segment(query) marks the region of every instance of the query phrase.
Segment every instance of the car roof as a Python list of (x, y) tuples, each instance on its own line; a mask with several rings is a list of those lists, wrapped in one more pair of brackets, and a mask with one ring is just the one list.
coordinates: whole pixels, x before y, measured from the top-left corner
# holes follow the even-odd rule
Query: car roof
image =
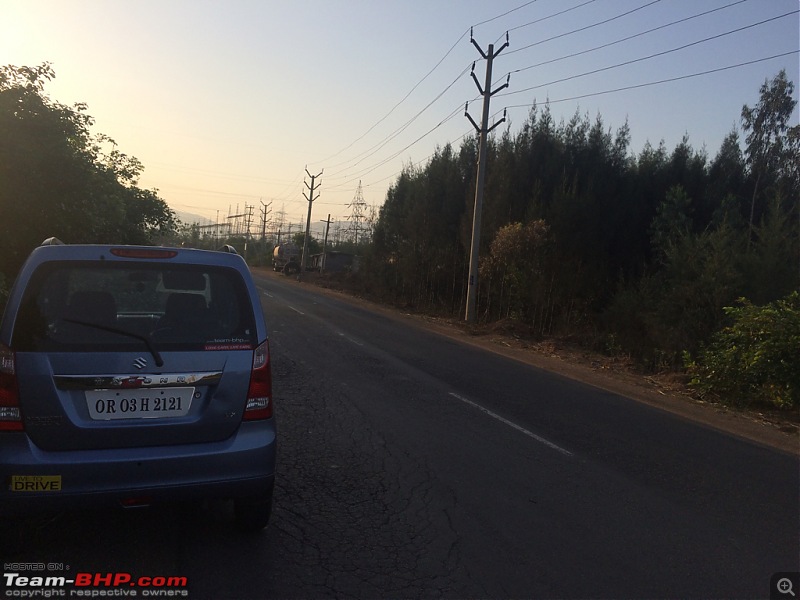
[(74, 261), (87, 260), (100, 260), (121, 261), (215, 265), (247, 269), (246, 263), (240, 255), (227, 251), (218, 251), (179, 247), (120, 245), (76, 244), (44, 245), (34, 249), (28, 259), (29, 266), (37, 265), (44, 262), (64, 260)]

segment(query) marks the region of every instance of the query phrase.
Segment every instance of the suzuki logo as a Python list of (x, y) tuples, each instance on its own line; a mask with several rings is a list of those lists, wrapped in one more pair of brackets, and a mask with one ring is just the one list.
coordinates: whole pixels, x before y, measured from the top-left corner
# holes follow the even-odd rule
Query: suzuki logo
[(144, 357), (139, 357), (135, 360), (134, 360), (133, 364), (136, 368), (141, 370), (147, 366), (147, 361)]

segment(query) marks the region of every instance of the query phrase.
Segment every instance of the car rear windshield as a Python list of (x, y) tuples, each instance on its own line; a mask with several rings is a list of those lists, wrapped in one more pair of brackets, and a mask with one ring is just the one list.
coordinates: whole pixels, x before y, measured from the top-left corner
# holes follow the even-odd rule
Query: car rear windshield
[(242, 277), (235, 269), (195, 265), (171, 265), (125, 262), (82, 262), (48, 262), (38, 268), (27, 286), (12, 336), (12, 346), (18, 351), (140, 351), (146, 338), (160, 350), (214, 350), (255, 348), (256, 332), (252, 306)]

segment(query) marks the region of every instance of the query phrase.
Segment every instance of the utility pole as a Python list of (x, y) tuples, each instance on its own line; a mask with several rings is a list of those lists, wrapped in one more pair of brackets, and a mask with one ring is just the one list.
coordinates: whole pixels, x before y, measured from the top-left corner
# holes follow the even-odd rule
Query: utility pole
[(328, 235), (331, 222), (331, 216), (332, 215), (328, 214), (327, 220), (320, 222), (325, 222), (326, 226), (323, 245), (323, 252), (321, 265), (320, 272), (324, 272), (326, 263), (326, 251)]
[(303, 193), (308, 201), (308, 210), (306, 223), (306, 227), (300, 271), (296, 280), (301, 281), (302, 275), (306, 268), (307, 261), (308, 245), (310, 230), (310, 222), (311, 218), (312, 204), (319, 197), (319, 193), (315, 198), (314, 194), (314, 190), (316, 186), (315, 180), (322, 175), (323, 171), (316, 175), (311, 175), (306, 167), (306, 172), (311, 180), (311, 184), (309, 186), (308, 182), (304, 182), (309, 189), (309, 194)]
[(251, 236), (251, 227), (252, 219), (253, 215), (254, 205), (247, 205), (245, 202), (245, 228), (244, 249), (243, 258), (247, 261), (247, 251), (248, 241)]
[(261, 211), (262, 223), (261, 239), (261, 243), (263, 247), (264, 256), (267, 256), (267, 248), (268, 246), (266, 238), (267, 218), (272, 211), (271, 209), (272, 201), (267, 204), (260, 200), (262, 207)]
[(492, 66), (494, 58), (509, 45), (508, 32), (506, 36), (506, 42), (495, 52), (492, 43), (488, 47), (488, 52), (484, 52), (473, 38), (471, 29), (471, 42), (487, 62), (486, 66), (485, 85), (481, 86), (474, 72), (475, 63), (473, 63), (471, 75), (483, 98), (483, 105), (481, 126), (479, 127), (468, 113), (468, 102), (465, 107), (465, 115), (474, 126), (479, 135), (479, 146), (478, 165), (470, 253), (470, 261), (465, 320), (470, 323), (474, 323), (476, 319), (477, 287), (481, 218), (486, 162), (486, 150), (488, 133), (505, 121), (505, 111), (503, 118), (491, 127), (487, 127), (491, 97), (509, 85), (509, 79), (501, 86), (492, 92), (491, 88)]
[(270, 206), (271, 208), (272, 201), (266, 204), (261, 201), (260, 202), (262, 206), (261, 213), (262, 228), (261, 237), (261, 241), (264, 242), (266, 238), (266, 232), (267, 216), (272, 212)]

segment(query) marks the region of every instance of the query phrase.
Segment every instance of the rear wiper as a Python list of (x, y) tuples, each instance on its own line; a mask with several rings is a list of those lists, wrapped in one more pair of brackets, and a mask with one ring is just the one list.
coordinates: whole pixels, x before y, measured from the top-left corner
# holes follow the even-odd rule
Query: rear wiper
[(163, 367), (164, 361), (148, 336), (129, 331), (111, 326), (80, 320), (67, 318), (63, 318), (62, 321), (77, 324), (129, 337), (142, 341), (146, 346), (148, 350), (154, 358), (157, 367)]

